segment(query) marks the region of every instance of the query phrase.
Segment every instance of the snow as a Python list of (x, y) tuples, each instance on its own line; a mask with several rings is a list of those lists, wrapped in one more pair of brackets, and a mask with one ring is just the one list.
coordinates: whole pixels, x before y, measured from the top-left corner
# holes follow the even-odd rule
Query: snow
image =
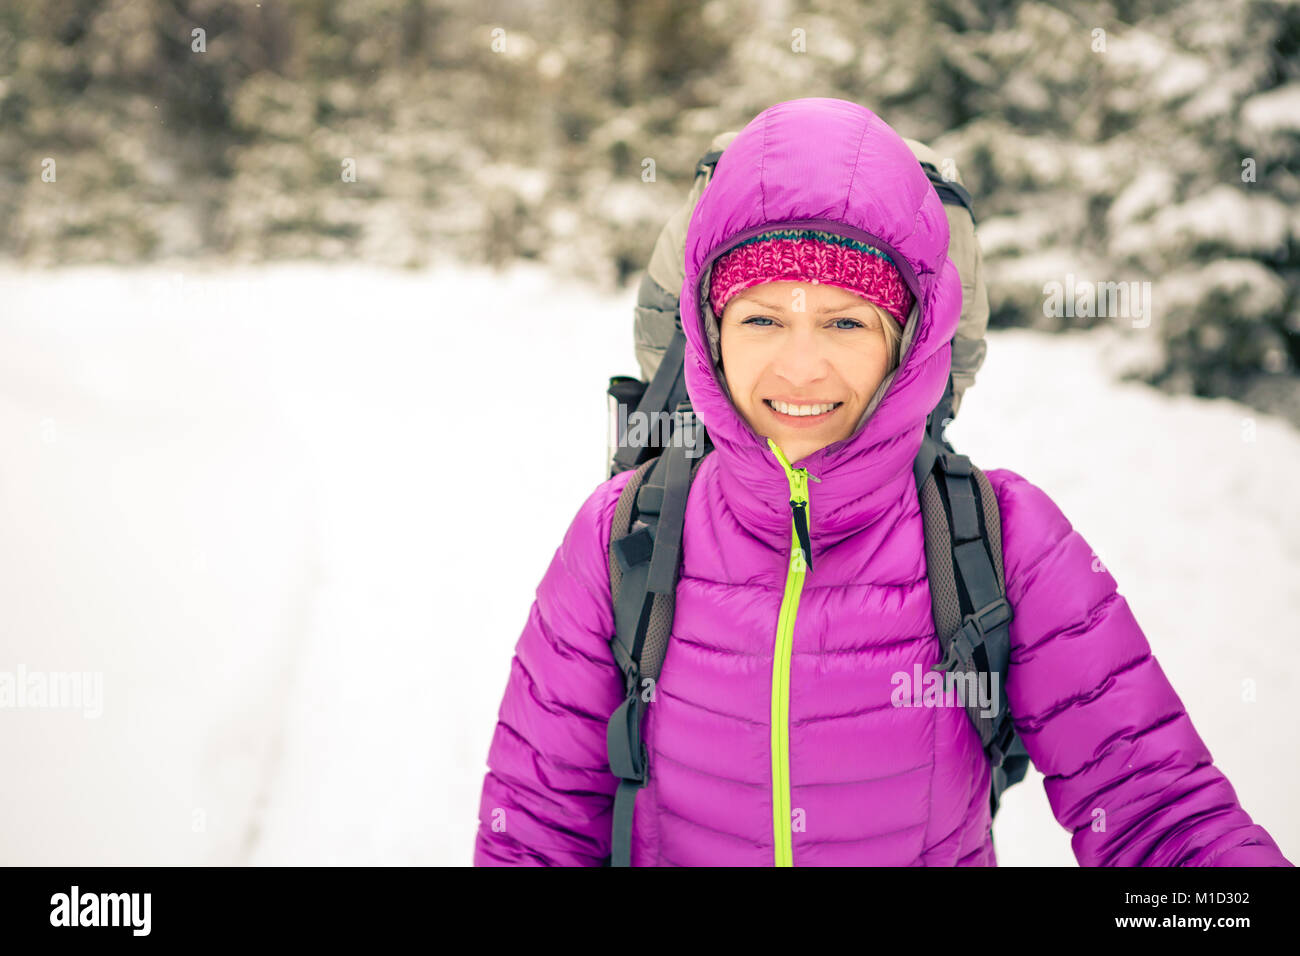
[(1120, 233), (1130, 222), (1144, 217), (1174, 201), (1177, 183), (1171, 172), (1159, 165), (1139, 170), (1135, 177), (1110, 204), (1106, 215), (1108, 228), (1112, 234)]
[[(657, 180), (638, 181), (611, 181), (598, 191), (595, 198), (596, 204), (606, 212), (612, 222), (620, 223), (623, 228), (632, 229), (639, 223), (662, 221), (665, 217), (659, 196), (655, 191), (653, 184)], [(651, 168), (641, 159), (637, 161), (642, 173)]]
[[(1098, 145), (1055, 138), (1026, 135), (1023, 128), (995, 117), (985, 117), (958, 130), (937, 137), (929, 144), (940, 156), (969, 157), (985, 153), (1005, 184), (1018, 191), (1041, 192), (1044, 187), (1060, 187), (1068, 197), (1076, 195), (1080, 183), (1114, 182), (1120, 174), (1127, 181), (1132, 163), (1132, 152), (1117, 144)], [(1055, 200), (1055, 195), (1038, 195), (1034, 199), (1039, 206)]]
[[(421, 273), (310, 265), (204, 271), (0, 271), (0, 669), (102, 672), (105, 710), (99, 719), (64, 710), (3, 710), (0, 757), (10, 784), (0, 791), (0, 860), (13, 864), (468, 864), (485, 759), (512, 652), (538, 583), (577, 507), (603, 477), (607, 376), (636, 370), (630, 331), (634, 290), (608, 296), (523, 266), (501, 275), (444, 263)], [(1290, 811), (1297, 791), (1296, 673), (1289, 632), (1300, 615), (1300, 521), (1290, 480), (1300, 462), (1300, 434), (1233, 402), (1166, 397), (1140, 386), (1116, 384), (1111, 373), (1150, 350), (1150, 331), (1106, 329), (1088, 336), (1000, 332), (949, 436), (983, 468), (1008, 467), (1046, 489), (1112, 572), (1206, 743), (1247, 809), (1293, 860), (1300, 857), (1300, 825)], [(1069, 836), (1053, 819), (1037, 773), (1006, 794), (994, 835), (1003, 865), (1074, 865)]]
[(1115, 250), (1121, 254), (1131, 248), (1137, 250), (1150, 243), (1165, 247), (1174, 246), (1181, 236), (1195, 241), (1220, 242), (1237, 251), (1270, 255), (1286, 242), (1291, 234), (1290, 211), (1286, 204), (1271, 196), (1253, 196), (1238, 188), (1221, 183), (1178, 204), (1164, 208), (1153, 219), (1150, 236), (1135, 228), (1133, 241), (1124, 244), (1123, 236), (1117, 236)]
[[(1041, 247), (1022, 255), (988, 261), (985, 280), (989, 288), (1004, 294), (1015, 291), (1031, 293), (1033, 298), (1041, 301), (1045, 316), (1049, 312), (1047, 284), (1053, 282), (1060, 284), (1063, 290), (1070, 286), (1072, 275), (1075, 282), (1136, 281), (1140, 276), (1136, 274), (1115, 277), (1104, 261), (1077, 247), (1057, 244)], [(999, 228), (999, 243), (1010, 234), (1005, 229)]]
[(1113, 32), (1109, 35), (1106, 53), (1107, 64), (1119, 69), (1121, 75), (1136, 74), (1142, 77), (1147, 93), (1162, 102), (1195, 93), (1205, 88), (1211, 82), (1211, 66), (1202, 56), (1188, 54), (1172, 43), (1143, 28), (1134, 26), (1126, 30)]
[(1159, 280), (1158, 291), (1162, 309), (1197, 309), (1215, 293), (1232, 302), (1233, 314), (1264, 319), (1283, 311), (1287, 296), (1286, 282), (1276, 273), (1253, 259), (1227, 257), (1201, 263), (1193, 268), (1167, 274)]
[(1300, 131), (1300, 82), (1295, 82), (1252, 96), (1241, 104), (1240, 115), (1247, 126), (1259, 132), (1289, 131), (1293, 132)]
[(533, 206), (539, 203), (551, 187), (549, 174), (543, 170), (506, 163), (496, 163), (481, 167), (477, 172), (478, 183), (485, 188), (516, 194), (528, 205)]
[(994, 259), (1001, 260), (1039, 250), (1055, 235), (1061, 231), (1061, 219), (1055, 208), (1035, 208), (1013, 215), (1004, 215), (988, 218), (978, 224), (977, 229), (982, 255), (985, 260)]

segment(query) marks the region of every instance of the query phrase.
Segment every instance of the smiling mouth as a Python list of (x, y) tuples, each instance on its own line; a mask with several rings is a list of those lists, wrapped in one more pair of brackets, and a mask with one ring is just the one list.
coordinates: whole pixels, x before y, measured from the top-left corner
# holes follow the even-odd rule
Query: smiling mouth
[(788, 404), (784, 402), (776, 403), (769, 399), (763, 399), (764, 404), (775, 414), (784, 419), (814, 421), (824, 419), (831, 415), (845, 403), (842, 402), (819, 403), (800, 406)]

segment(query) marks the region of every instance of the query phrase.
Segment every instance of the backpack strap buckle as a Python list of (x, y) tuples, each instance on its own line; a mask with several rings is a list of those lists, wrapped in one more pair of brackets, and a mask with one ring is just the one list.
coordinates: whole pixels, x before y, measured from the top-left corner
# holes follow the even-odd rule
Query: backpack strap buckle
[(1016, 730), (1008, 714), (999, 723), (993, 739), (988, 746), (988, 751), (993, 767), (1001, 767), (1015, 736)]
[(938, 458), (944, 471), (948, 474), (958, 477), (969, 477), (972, 472), (972, 464), (969, 457), (963, 454), (947, 451), (939, 453)]
[(965, 671), (977, 666), (976, 653), (985, 643), (988, 633), (1004, 625), (1013, 618), (1010, 606), (1004, 597), (1000, 597), (965, 617), (961, 626), (948, 641), (942, 660), (930, 669), (937, 671), (950, 671), (957, 662), (962, 664)]
[(636, 687), (638, 671), (630, 671), (628, 678), (631, 689), (627, 697), (610, 718), (607, 728), (607, 748), (610, 770), (619, 781), (613, 798), (610, 865), (614, 867), (631, 867), (631, 842), (636, 796), (645, 784), (647, 777), (647, 755), (641, 736), (640, 726), (644, 705)]
[(987, 605), (967, 616), (966, 621), (971, 621), (979, 632), (981, 639), (991, 631), (998, 627), (1009, 622), (1012, 618), (1011, 608), (1005, 597), (1001, 596)]
[(607, 748), (611, 772), (621, 779), (643, 784), (646, 778), (646, 756), (640, 730), (641, 717), (643, 710), (640, 697), (635, 685), (635, 677), (630, 677), (632, 688), (623, 702), (610, 718), (607, 728)]

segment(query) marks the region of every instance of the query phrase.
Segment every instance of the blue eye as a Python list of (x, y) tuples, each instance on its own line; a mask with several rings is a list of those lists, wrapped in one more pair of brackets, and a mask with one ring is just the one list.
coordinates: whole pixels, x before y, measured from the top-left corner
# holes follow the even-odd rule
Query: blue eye
[[(774, 323), (771, 318), (763, 316), (752, 316), (743, 320), (739, 324), (750, 324), (756, 327), (769, 327)], [(848, 331), (857, 328), (867, 328), (865, 324), (855, 319), (849, 318), (841, 318), (834, 321), (837, 323), (847, 322), (852, 324), (848, 326), (837, 325), (836, 327), (842, 330)]]

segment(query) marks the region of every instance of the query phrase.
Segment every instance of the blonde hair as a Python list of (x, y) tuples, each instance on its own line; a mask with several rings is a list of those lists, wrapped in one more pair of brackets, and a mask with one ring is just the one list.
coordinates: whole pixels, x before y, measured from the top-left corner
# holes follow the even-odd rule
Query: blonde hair
[(896, 369), (899, 363), (902, 334), (902, 326), (895, 317), (874, 304), (870, 303), (877, 314), (883, 329), (889, 356), (888, 372)]

